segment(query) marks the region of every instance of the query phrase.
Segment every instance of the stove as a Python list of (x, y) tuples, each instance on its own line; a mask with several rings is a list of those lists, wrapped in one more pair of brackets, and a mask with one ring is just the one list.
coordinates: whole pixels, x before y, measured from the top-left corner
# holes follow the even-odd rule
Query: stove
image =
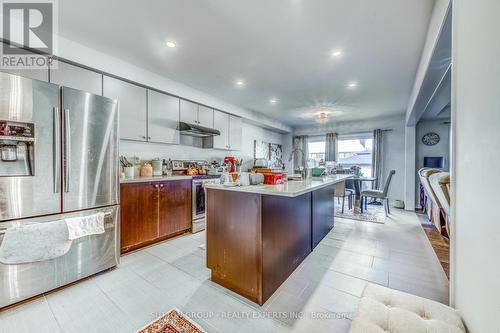
[(220, 179), (221, 175), (196, 175), (192, 176), (193, 181), (194, 180), (201, 179)]
[(192, 177), (192, 234), (200, 231), (205, 230), (205, 206), (206, 202), (204, 184), (216, 184), (220, 183), (220, 175), (196, 175)]

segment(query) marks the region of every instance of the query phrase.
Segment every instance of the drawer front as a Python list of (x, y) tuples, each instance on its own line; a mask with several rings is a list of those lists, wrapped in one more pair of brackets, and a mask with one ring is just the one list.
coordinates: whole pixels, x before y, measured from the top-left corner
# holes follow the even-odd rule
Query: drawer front
[[(0, 308), (26, 299), (73, 282), (117, 265), (119, 260), (118, 246), (118, 236), (119, 206), (114, 206), (93, 210), (89, 210), (66, 214), (61, 214), (0, 223), (0, 242), (2, 246), (0, 253)], [(68, 240), (68, 231), (63, 219), (69, 217), (75, 217), (95, 214), (99, 212), (104, 213), (105, 232), (101, 234), (88, 235), (74, 240)], [(21, 234), (16, 232), (20, 227), (26, 227)], [(23, 247), (16, 252), (15, 246)]]

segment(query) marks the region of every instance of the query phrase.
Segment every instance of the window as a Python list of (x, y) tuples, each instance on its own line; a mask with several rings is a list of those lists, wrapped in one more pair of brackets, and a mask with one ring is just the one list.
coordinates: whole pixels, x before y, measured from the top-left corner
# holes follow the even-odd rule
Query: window
[(321, 141), (309, 142), (308, 145), (308, 149), (309, 157), (308, 155), (309, 160), (314, 160), (316, 167), (322, 159), (323, 161), (325, 157), (325, 141), (323, 140)]
[[(373, 139), (371, 134), (363, 134), (359, 135), (352, 135), (340, 136), (338, 142), (338, 162), (345, 168), (349, 168), (353, 166), (358, 166), (361, 168), (363, 175), (368, 177), (372, 176), (372, 151)], [(317, 166), (321, 160), (324, 160), (325, 156), (325, 142), (323, 136), (316, 136), (311, 138), (310, 136), (308, 146), (309, 160)]]
[(350, 138), (344, 139), (340, 138), (338, 143), (339, 157), (338, 163), (345, 168), (349, 168), (353, 166), (360, 166), (363, 176), (372, 177), (372, 152), (373, 138)]

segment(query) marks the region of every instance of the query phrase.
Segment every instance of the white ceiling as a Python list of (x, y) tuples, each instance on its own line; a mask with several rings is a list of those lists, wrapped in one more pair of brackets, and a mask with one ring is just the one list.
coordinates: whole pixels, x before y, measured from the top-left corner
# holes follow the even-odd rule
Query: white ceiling
[[(405, 112), (421, 53), (434, 0), (239, 0), (151, 0), (147, 1), (127, 0), (65, 0), (59, 2), (60, 22), (59, 31), (62, 36), (203, 91), (242, 107), (261, 112), (294, 126), (313, 124), (312, 111), (321, 105), (332, 109), (331, 120), (350, 120)], [(167, 48), (163, 42), (167, 39), (174, 40), (178, 46), (174, 49)], [(235, 88), (234, 81), (241, 78), (247, 82), (243, 88)], [(346, 84), (351, 81), (359, 82), (359, 88), (347, 89)], [(332, 50), (342, 50), (342, 56), (336, 59), (331, 56)], [(280, 100), (275, 106), (269, 103), (271, 96)]]

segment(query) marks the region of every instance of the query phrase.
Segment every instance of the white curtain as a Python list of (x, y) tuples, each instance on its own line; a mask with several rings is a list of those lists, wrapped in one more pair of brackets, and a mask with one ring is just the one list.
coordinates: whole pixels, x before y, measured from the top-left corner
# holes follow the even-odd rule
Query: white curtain
[(338, 135), (335, 133), (328, 133), (326, 134), (325, 145), (325, 161), (338, 161)]
[(293, 156), (294, 168), (295, 170), (299, 168), (301, 166), (305, 168), (307, 168), (307, 160), (309, 155), (308, 152), (308, 137), (307, 135), (303, 135), (301, 136), (295, 136), (293, 139), (293, 152), (294, 152)]
[(375, 189), (380, 189), (380, 185), (381, 185), (383, 181), (382, 176), (383, 178), (383, 131), (380, 129), (375, 129), (373, 132), (373, 136), (372, 159), (372, 176), (377, 178), (372, 184)]

